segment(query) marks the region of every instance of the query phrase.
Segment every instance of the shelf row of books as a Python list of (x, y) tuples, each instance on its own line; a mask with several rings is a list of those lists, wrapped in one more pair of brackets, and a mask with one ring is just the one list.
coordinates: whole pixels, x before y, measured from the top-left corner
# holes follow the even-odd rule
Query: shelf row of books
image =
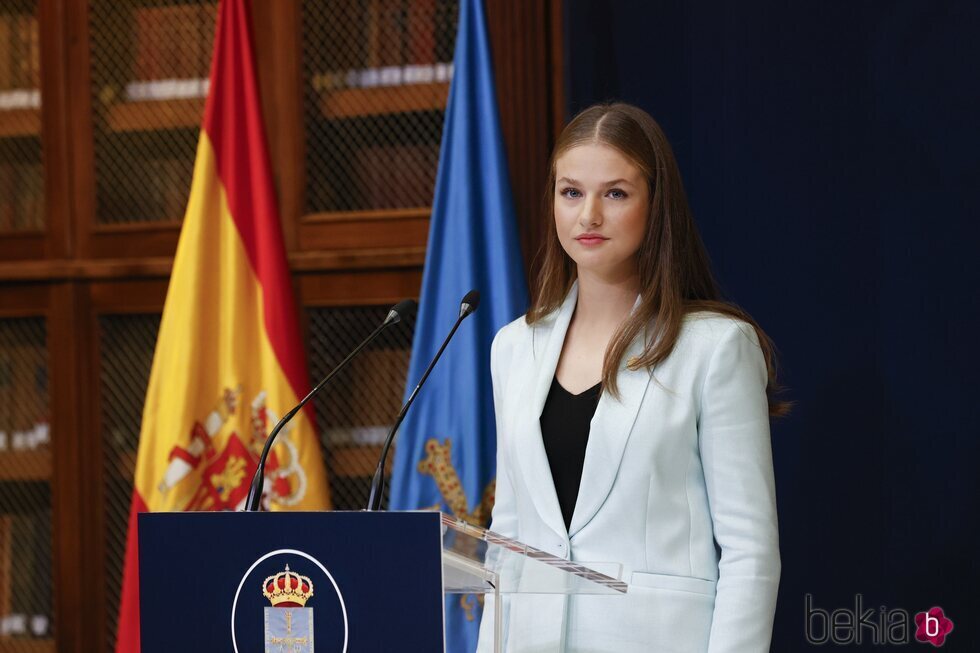
[(366, 24), (366, 35), (368, 59), (365, 63), (370, 67), (407, 63), (428, 63), (436, 61), (437, 29), (447, 27), (437, 22), (437, 0), (374, 0), (368, 4), (368, 14)]
[(104, 175), (99, 179), (98, 205), (99, 221), (106, 222), (180, 221), (183, 217), (189, 193), (193, 169), (193, 158), (172, 158), (168, 159), (147, 159), (140, 161), (138, 167), (124, 172), (116, 170), (111, 180)]
[[(40, 422), (46, 423), (45, 415), (48, 405), (48, 387), (46, 353), (43, 342), (43, 327), (36, 330), (31, 326), (19, 327), (20, 319), (0, 320), (0, 431), (7, 433), (34, 431)], [(33, 318), (26, 324), (33, 325)]]
[(0, 91), (14, 89), (35, 89), (40, 87), (40, 49), (37, 17), (33, 14), (17, 13), (0, 13)]
[(430, 205), (434, 186), (439, 150), (438, 142), (418, 145), (384, 145), (364, 147), (356, 150), (353, 167), (363, 207), (373, 209), (389, 209)]
[[(331, 178), (338, 182), (318, 189), (311, 199), (324, 210), (372, 210), (424, 206), (430, 203), (438, 157), (438, 142), (418, 145), (364, 145), (338, 157), (336, 153), (322, 163)], [(113, 222), (181, 220), (185, 211), (193, 167), (193, 158), (147, 159), (124, 175), (100, 176), (98, 199), (99, 220)], [(45, 205), (42, 165), (28, 163), (0, 164), (0, 232), (44, 229)], [(338, 181), (346, 174), (351, 176), (350, 185)]]
[(8, 451), (16, 452), (33, 451), (50, 446), (51, 441), (49, 424), (45, 422), (39, 422), (29, 429), (6, 431), (0, 427), (0, 461), (2, 461), (2, 454)]
[(0, 163), (0, 231), (42, 229), (45, 222), (45, 209), (43, 175), (43, 166), (39, 163)]
[(207, 77), (209, 72), (216, 21), (216, 5), (192, 3), (175, 5), (142, 7), (133, 10), (133, 29), (132, 34), (134, 46), (132, 80), (189, 79)]
[(307, 186), (308, 210), (315, 212), (378, 210), (424, 207), (431, 204), (439, 152), (439, 142), (412, 145), (355, 143), (345, 142), (336, 148), (321, 148), (311, 154), (309, 161), (311, 182)]
[[(339, 74), (347, 87), (366, 87), (447, 81), (451, 74), (450, 64), (440, 62), (452, 59), (451, 45), (455, 30), (455, 3), (444, 0), (369, 0), (369, 2), (323, 8), (320, 18), (327, 22), (328, 33), (322, 41), (308, 44), (313, 52), (307, 52), (315, 68), (326, 72), (315, 74), (314, 86), (339, 87)], [(184, 80), (194, 83), (195, 96), (199, 95), (200, 81), (208, 77), (216, 19), (216, 6), (207, 2), (137, 8), (133, 10), (133, 53), (131, 82), (162, 80), (172, 83)], [(167, 99), (186, 94), (168, 93), (162, 88), (137, 88), (131, 84), (126, 87), (131, 99)], [(362, 25), (363, 33), (353, 44), (350, 40), (351, 24)], [(331, 62), (321, 62), (325, 55)], [(329, 37), (336, 30), (337, 38)]]
[(389, 66), (373, 68), (350, 69), (346, 71), (334, 71), (312, 74), (310, 81), (313, 88), (316, 92), (324, 93), (347, 88), (374, 88), (451, 82), (454, 64), (441, 62), (430, 64), (413, 64), (401, 66)]
[(357, 3), (326, 3), (310, 5), (304, 18), (312, 27), (306, 33), (323, 35), (317, 42), (307, 41), (304, 57), (312, 70), (340, 70), (421, 64), (431, 64), (452, 58), (452, 45), (455, 34), (456, 2), (448, 0), (368, 0)]
[[(41, 510), (26, 513), (0, 514), (0, 639), (41, 638), (50, 636), (50, 616), (52, 607), (51, 544), (50, 510)], [(7, 503), (4, 498), (0, 495), (0, 504)]]

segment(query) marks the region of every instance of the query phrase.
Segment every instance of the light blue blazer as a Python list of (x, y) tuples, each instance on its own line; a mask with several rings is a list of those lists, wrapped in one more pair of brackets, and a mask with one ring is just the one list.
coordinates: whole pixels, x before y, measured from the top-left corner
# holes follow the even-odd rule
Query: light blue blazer
[[(769, 650), (780, 570), (776, 509), (766, 388), (767, 370), (755, 331), (750, 325), (713, 312), (688, 315), (672, 354), (652, 370), (628, 370), (624, 362), (642, 352), (642, 338), (629, 349), (618, 376), (621, 400), (603, 393), (592, 421), (579, 493), (569, 531), (565, 529), (538, 423), (556, 368), (577, 299), (577, 285), (554, 314), (531, 327), (521, 318), (502, 328), (492, 344), (491, 363), (498, 438), (496, 500), (490, 529), (557, 556), (583, 562), (618, 562), (630, 589), (625, 596), (530, 597), (502, 602), (508, 653), (563, 651), (582, 653), (762, 653)], [(480, 651), (489, 651), (489, 628), (495, 607), (488, 599), (481, 631)]]

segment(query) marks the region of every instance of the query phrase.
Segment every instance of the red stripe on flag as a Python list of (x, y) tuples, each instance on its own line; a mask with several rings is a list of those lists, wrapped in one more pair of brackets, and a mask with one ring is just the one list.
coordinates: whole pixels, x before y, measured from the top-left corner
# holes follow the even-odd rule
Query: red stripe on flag
[[(230, 211), (263, 293), (264, 323), (271, 345), (290, 384), (298, 398), (303, 398), (310, 388), (303, 349), (300, 344), (295, 302), (287, 264), (271, 169), (267, 151), (253, 54), (248, 3), (244, 0), (222, 0), (203, 126), (214, 148), (219, 177), (225, 190)], [(312, 404), (306, 407), (311, 421), (313, 417)]]
[(140, 649), (138, 537), (137, 532), (137, 514), (150, 511), (138, 493), (134, 489), (127, 531), (127, 543), (124, 561), (123, 580), (120, 597), (119, 614), (115, 653), (139, 653)]

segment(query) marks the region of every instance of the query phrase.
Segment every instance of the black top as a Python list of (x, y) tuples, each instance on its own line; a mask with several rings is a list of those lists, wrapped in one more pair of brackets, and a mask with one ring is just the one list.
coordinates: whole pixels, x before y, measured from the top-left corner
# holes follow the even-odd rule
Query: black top
[(571, 394), (554, 378), (540, 418), (543, 441), (563, 518), (567, 529), (570, 525), (579, 490), (590, 429), (590, 423), (597, 407), (601, 391), (601, 382), (578, 395)]

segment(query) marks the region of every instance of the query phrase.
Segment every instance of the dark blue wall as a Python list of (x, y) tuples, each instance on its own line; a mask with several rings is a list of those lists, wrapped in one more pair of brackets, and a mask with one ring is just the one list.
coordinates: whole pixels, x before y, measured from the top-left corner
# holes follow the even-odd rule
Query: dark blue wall
[(902, 608), (913, 613), (939, 604), (956, 625), (943, 650), (978, 650), (978, 457), (980, 453), (980, 398), (975, 377), (980, 358), (977, 293), (980, 201), (980, 3), (917, 1), (718, 2), (566, 0), (566, 89), (570, 113), (603, 99), (622, 99), (643, 106), (662, 124), (676, 150), (693, 208), (726, 294), (757, 317), (782, 352), (782, 376), (797, 404), (791, 416), (773, 425), (783, 568), (773, 652), (811, 650), (804, 640), (804, 595), (826, 610), (850, 606), (861, 592), (866, 607)]

